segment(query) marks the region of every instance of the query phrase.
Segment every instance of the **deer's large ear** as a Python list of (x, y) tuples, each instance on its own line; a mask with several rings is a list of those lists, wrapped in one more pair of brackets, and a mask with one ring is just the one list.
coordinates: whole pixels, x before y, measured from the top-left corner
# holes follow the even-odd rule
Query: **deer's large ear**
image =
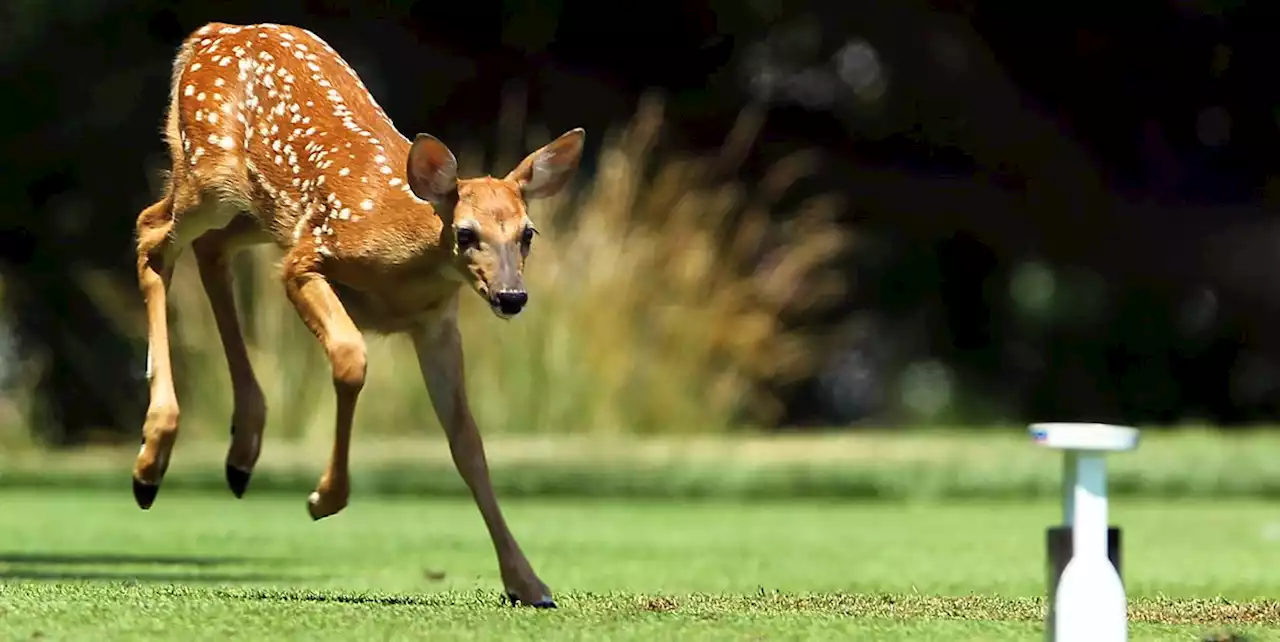
[(514, 181), (521, 187), (526, 199), (535, 199), (553, 195), (565, 186), (575, 173), (581, 156), (585, 135), (585, 129), (575, 128), (563, 134), (555, 140), (528, 155), (519, 165), (506, 176), (506, 180)]
[(455, 157), (445, 144), (433, 136), (423, 133), (416, 135), (408, 155), (407, 166), (408, 186), (418, 198), (436, 204), (440, 203), (457, 190), (457, 162)]

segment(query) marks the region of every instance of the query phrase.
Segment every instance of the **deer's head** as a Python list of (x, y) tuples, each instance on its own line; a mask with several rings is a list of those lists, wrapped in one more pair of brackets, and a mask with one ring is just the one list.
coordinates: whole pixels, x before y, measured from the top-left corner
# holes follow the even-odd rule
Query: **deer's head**
[(456, 158), (443, 142), (427, 134), (417, 134), (409, 152), (407, 173), (409, 186), (417, 197), (434, 204), (445, 224), (441, 237), (442, 244), (452, 247), (455, 266), (499, 317), (509, 318), (520, 312), (529, 299), (521, 276), (537, 230), (527, 214), (527, 201), (553, 195), (562, 189), (575, 173), (582, 152), (585, 130), (578, 128), (569, 131), (550, 143), (531, 153), (503, 178), (485, 177), (458, 179)]

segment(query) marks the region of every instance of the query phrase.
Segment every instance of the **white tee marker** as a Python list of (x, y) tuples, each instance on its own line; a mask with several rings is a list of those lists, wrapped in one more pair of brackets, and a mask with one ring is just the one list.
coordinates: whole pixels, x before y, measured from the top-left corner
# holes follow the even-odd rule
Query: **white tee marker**
[(1036, 423), (1028, 428), (1037, 445), (1064, 451), (1062, 491), (1063, 524), (1072, 531), (1072, 555), (1057, 582), (1048, 611), (1046, 638), (1052, 642), (1122, 642), (1127, 640), (1127, 604), (1122, 580), (1108, 557), (1108, 505), (1105, 457), (1107, 453), (1134, 450), (1140, 432), (1135, 428), (1093, 423)]

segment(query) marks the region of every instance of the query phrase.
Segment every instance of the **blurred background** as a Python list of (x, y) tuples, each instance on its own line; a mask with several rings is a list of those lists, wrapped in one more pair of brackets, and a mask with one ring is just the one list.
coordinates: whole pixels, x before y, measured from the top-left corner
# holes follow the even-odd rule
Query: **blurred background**
[[(1271, 70), (1280, 42), (1259, 26), (1272, 15), (1245, 0), (1171, 0), (1132, 3), (983, 1), (660, 0), (610, 3), (581, 0), (166, 2), (155, 0), (9, 1), (0, 6), (0, 142), (5, 160), (0, 185), (0, 443), (10, 450), (136, 443), (146, 405), (144, 324), (134, 269), (133, 218), (157, 196), (167, 159), (160, 132), (172, 57), (183, 36), (207, 22), (290, 22), (317, 32), (351, 63), (403, 133), (431, 132), (454, 148), (466, 174), (504, 173), (526, 153), (570, 127), (586, 127), (590, 145), (570, 193), (533, 209), (540, 231), (529, 265), (530, 308), (507, 325), (464, 295), (463, 316), (472, 404), (485, 435), (611, 437), (668, 433), (743, 436), (773, 432), (1006, 428), (1037, 420), (1102, 420), (1165, 428), (1193, 425), (1226, 429), (1272, 422), (1280, 399), (1280, 226), (1271, 211), (1280, 193), (1280, 89)], [(270, 439), (324, 444), (332, 431), (333, 404), (323, 353), (282, 296), (273, 249), (262, 247), (236, 258), (237, 296), (255, 366), (268, 398)], [(231, 411), (230, 385), (220, 344), (190, 256), (179, 262), (170, 311), (184, 440), (224, 440)], [(423, 384), (401, 338), (371, 339), (370, 378), (358, 415), (358, 440), (439, 438)]]

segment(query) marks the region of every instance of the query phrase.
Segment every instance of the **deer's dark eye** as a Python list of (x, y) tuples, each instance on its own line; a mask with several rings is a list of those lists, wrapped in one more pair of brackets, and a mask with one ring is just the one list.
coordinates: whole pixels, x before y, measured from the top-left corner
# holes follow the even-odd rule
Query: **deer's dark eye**
[(475, 247), (478, 243), (478, 238), (476, 232), (469, 227), (460, 227), (455, 231), (456, 239), (459, 249), (464, 250)]
[(526, 227), (523, 231), (520, 241), (522, 246), (527, 249), (531, 244), (536, 231), (531, 227)]

